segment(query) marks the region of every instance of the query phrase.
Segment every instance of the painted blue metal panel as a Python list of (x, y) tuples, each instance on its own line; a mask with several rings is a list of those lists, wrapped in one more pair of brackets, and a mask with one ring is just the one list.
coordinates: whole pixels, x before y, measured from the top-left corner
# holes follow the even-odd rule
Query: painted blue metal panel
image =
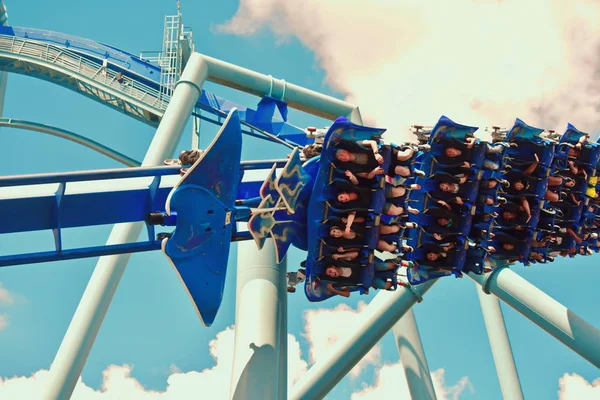
[(167, 214), (177, 211), (177, 225), (172, 237), (163, 241), (162, 250), (175, 268), (191, 298), (200, 318), (206, 326), (210, 326), (215, 318), (223, 297), (230, 243), (230, 239), (234, 230), (235, 221), (232, 216), (239, 182), (242, 139), (240, 120), (236, 111), (232, 110), (216, 138), (199, 160), (190, 168), (171, 193), (166, 205)]
[(573, 144), (577, 143), (579, 139), (583, 136), (585, 136), (589, 137), (589, 134), (586, 133), (579, 130), (573, 125), (570, 123), (568, 123), (567, 127), (561, 138), (561, 142), (567, 142)]
[[(64, 195), (62, 202), (62, 209), (60, 215), (60, 228), (68, 228), (101, 225), (145, 220), (148, 212), (163, 212), (166, 199), (171, 188), (165, 187), (157, 190), (153, 207), (148, 207), (146, 203), (149, 193), (149, 189), (143, 189), (114, 192), (105, 192), (71, 195)], [(58, 227), (52, 211), (55, 206), (55, 196), (45, 196), (29, 198), (0, 200), (0, 209), (11, 210), (3, 219), (0, 229), (0, 234), (45, 230), (50, 230)], [(246, 182), (239, 186), (244, 197), (250, 193), (257, 194), (260, 182)]]
[[(66, 228), (110, 224), (125, 222), (143, 221), (149, 212), (163, 211), (165, 202), (171, 188), (161, 188), (157, 190), (154, 206), (150, 208), (147, 203), (148, 189), (129, 190), (123, 191), (64, 195), (62, 198), (60, 218), (60, 228)], [(0, 200), (0, 208), (11, 211), (0, 225), (0, 234), (55, 229), (57, 225), (53, 216), (53, 211), (55, 207), (55, 196)]]
[(300, 201), (303, 188), (311, 183), (312, 177), (303, 170), (298, 149), (295, 149), (290, 157), (288, 162), (281, 172), (276, 181), (276, 189), (279, 194), (289, 213), (294, 213)]
[(544, 130), (540, 128), (533, 127), (527, 124), (521, 119), (517, 118), (515, 122), (509, 131), (508, 131), (506, 140), (510, 142), (517, 139), (524, 140), (529, 140), (538, 142), (544, 140), (540, 138), (540, 135)]
[[(266, 239), (270, 236), (275, 241), (276, 256), (278, 263), (283, 260), (290, 246), (293, 245), (303, 250), (307, 250), (306, 207), (312, 188), (312, 177), (304, 170), (299, 157), (299, 151), (295, 149), (281, 172), (280, 176), (276, 176), (275, 165), (270, 171), (259, 192), (262, 200), (258, 206), (258, 210), (248, 221), (250, 231), (259, 249), (263, 247)], [(274, 211), (260, 211), (275, 208), (285, 208), (284, 210)]]

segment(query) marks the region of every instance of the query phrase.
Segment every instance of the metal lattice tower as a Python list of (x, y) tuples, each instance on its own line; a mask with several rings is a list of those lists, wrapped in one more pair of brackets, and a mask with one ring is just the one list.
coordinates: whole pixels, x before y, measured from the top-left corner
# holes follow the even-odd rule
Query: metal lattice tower
[(160, 79), (161, 89), (161, 94), (163, 98), (171, 96), (176, 82), (181, 73), (182, 67), (182, 55), (180, 49), (179, 42), (180, 34), (182, 29), (181, 20), (181, 12), (174, 16), (165, 16), (163, 39), (163, 45), (159, 60), (159, 64), (161, 68), (161, 75)]
[(180, 4), (178, 0), (177, 5), (178, 10), (177, 15), (171, 15), (165, 16), (164, 23), (162, 51), (158, 52), (142, 53), (141, 58), (142, 58), (157, 64), (161, 67), (161, 72), (160, 81), (161, 89), (160, 96), (161, 100), (167, 101), (173, 93), (174, 87), (179, 78), (190, 55), (194, 50), (192, 30), (182, 24), (182, 14), (180, 10)]

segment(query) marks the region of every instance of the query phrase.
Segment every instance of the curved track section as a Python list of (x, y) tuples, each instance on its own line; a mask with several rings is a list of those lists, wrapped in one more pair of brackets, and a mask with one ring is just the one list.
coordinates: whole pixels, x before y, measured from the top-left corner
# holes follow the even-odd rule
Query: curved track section
[(129, 167), (137, 167), (141, 165), (140, 162), (95, 141), (89, 139), (85, 137), (69, 131), (48, 125), (22, 120), (7, 118), (0, 118), (0, 127), (6, 127), (40, 132), (65, 139), (79, 144), (96, 151), (104, 155)]
[(146, 85), (156, 89), (160, 89), (160, 80), (161, 68), (155, 64), (123, 50), (92, 40), (60, 32), (51, 31), (28, 27), (5, 26), (0, 28), (0, 34), (19, 38), (32, 40), (46, 45), (47, 44), (65, 49), (82, 56), (87, 59), (101, 64), (104, 59), (108, 60), (112, 68), (119, 70), (121, 72)]
[[(8, 75), (6, 71), (0, 71), (0, 116), (2, 116), (4, 109), (4, 104), (7, 85)], [(4, 27), (8, 25), (8, 13), (5, 5), (3, 1), (0, 1), (0, 26)]]
[(0, 35), (0, 70), (17, 73), (42, 79), (55, 83), (84, 95), (113, 108), (150, 125), (157, 126), (169, 102), (162, 99), (159, 91), (125, 75), (114, 69), (108, 64), (106, 68), (101, 64), (92, 61), (76, 53), (49, 43), (44, 43), (29, 39), (5, 35)]
[[(66, 34), (29, 28), (8, 27), (0, 27), (0, 71), (12, 72), (43, 79), (75, 91), (145, 123), (157, 127), (171, 99), (161, 89), (160, 79), (161, 71), (160, 67), (129, 53), (104, 44)], [(218, 117), (212, 122), (219, 123), (233, 107), (238, 110), (242, 125), (249, 127), (250, 131), (277, 141), (287, 143), (280, 137), (302, 144), (306, 137), (303, 130), (288, 123), (279, 116), (269, 116), (270, 123), (266, 126), (255, 124), (257, 117), (261, 112), (234, 103), (203, 90), (194, 113), (197, 117), (201, 111), (206, 111)]]

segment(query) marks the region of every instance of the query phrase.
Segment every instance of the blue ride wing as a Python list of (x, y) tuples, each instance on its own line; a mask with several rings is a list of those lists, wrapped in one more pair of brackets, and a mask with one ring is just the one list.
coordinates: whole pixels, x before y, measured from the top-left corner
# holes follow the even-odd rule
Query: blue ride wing
[[(248, 222), (248, 228), (259, 249), (262, 249), (267, 238), (276, 222), (274, 218), (274, 212), (255, 212), (250, 218)], [(264, 209), (268, 209), (276, 207), (280, 202), (275, 203), (270, 194), (262, 200), (258, 208), (259, 210)]]
[(277, 263), (281, 263), (283, 260), (290, 246), (299, 239), (297, 239), (301, 231), (302, 233), (306, 228), (300, 223), (293, 221), (276, 221), (270, 232), (271, 237), (274, 240), (277, 260)]
[(290, 246), (293, 245), (302, 250), (307, 250), (306, 210), (304, 203), (298, 203), (295, 207), (296, 212), (291, 216), (284, 211), (277, 211), (272, 215), (275, 221), (270, 231), (271, 238), (274, 240), (277, 260), (278, 264), (282, 262)]
[(240, 172), (240, 168), (242, 137), (240, 121), (237, 111), (232, 109), (216, 137), (203, 155), (186, 173), (168, 196), (165, 209), (169, 216), (173, 212), (177, 212), (177, 221), (176, 228), (171, 237), (163, 240), (162, 249), (178, 274), (194, 305), (204, 325), (209, 326), (213, 323), (222, 300), (231, 238), (235, 222), (232, 217)]
[(280, 197), (280, 196), (277, 190), (276, 175), (276, 164), (274, 164), (262, 185), (260, 189), (260, 196), (264, 199), (270, 196), (273, 202), (277, 203)]
[(311, 182), (311, 176), (304, 171), (298, 148), (295, 148), (290, 157), (287, 163), (282, 170), (280, 176), (276, 179), (275, 188), (281, 197), (285, 206), (290, 214), (294, 214), (303, 188)]
[[(263, 247), (266, 240), (270, 234), (275, 243), (277, 259), (281, 262), (292, 244), (303, 250), (307, 249), (306, 217), (306, 210), (305, 203), (310, 195), (311, 189), (310, 184), (312, 177), (303, 168), (297, 148), (295, 149), (283, 169), (280, 176), (276, 177), (276, 165), (271, 169), (260, 190), (260, 194), (263, 199), (259, 206), (259, 212), (255, 212), (249, 220), (248, 228), (259, 249)], [(282, 203), (286, 206), (285, 210), (277, 210)], [(261, 209), (269, 209), (274, 208), (271, 212), (260, 212)]]

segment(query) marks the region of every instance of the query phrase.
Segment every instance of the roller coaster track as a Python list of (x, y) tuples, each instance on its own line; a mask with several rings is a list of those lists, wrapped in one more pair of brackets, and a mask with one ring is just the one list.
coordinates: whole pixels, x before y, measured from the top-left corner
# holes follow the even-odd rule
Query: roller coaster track
[(110, 62), (106, 68), (101, 65), (81, 56), (62, 47), (14, 36), (0, 35), (0, 70), (31, 76), (58, 84), (124, 113), (151, 126), (157, 126), (169, 102), (169, 98), (165, 96), (158, 90), (145, 85), (111, 68)]
[(27, 121), (9, 118), (0, 118), (0, 127), (7, 127), (40, 132), (65, 139), (87, 147), (116, 161), (129, 167), (137, 167), (141, 165), (140, 162), (97, 142), (72, 132), (48, 125)]
[[(129, 71), (126, 75), (109, 63), (105, 66), (68, 49), (60, 46), (20, 37), (0, 34), (0, 71), (12, 72), (42, 79), (69, 89), (110, 107), (151, 126), (157, 127), (170, 101), (170, 97), (160, 91), (160, 83), (155, 89), (135, 79), (135, 73)], [(223, 108), (219, 104), (219, 98), (205, 91), (206, 101), (196, 104), (194, 115), (214, 123), (220, 123), (226, 116), (232, 103)], [(243, 133), (280, 143), (289, 147), (293, 146), (272, 134), (242, 119), (241, 124), (248, 127)], [(212, 114), (217, 118), (209, 119), (200, 115), (203, 110)], [(71, 136), (71, 141), (77, 135), (76, 142), (86, 145), (80, 141), (81, 136), (74, 134), (61, 137)], [(45, 133), (55, 134), (47, 130), (33, 129)], [(290, 125), (293, 129), (297, 129), (300, 134), (304, 131)]]

